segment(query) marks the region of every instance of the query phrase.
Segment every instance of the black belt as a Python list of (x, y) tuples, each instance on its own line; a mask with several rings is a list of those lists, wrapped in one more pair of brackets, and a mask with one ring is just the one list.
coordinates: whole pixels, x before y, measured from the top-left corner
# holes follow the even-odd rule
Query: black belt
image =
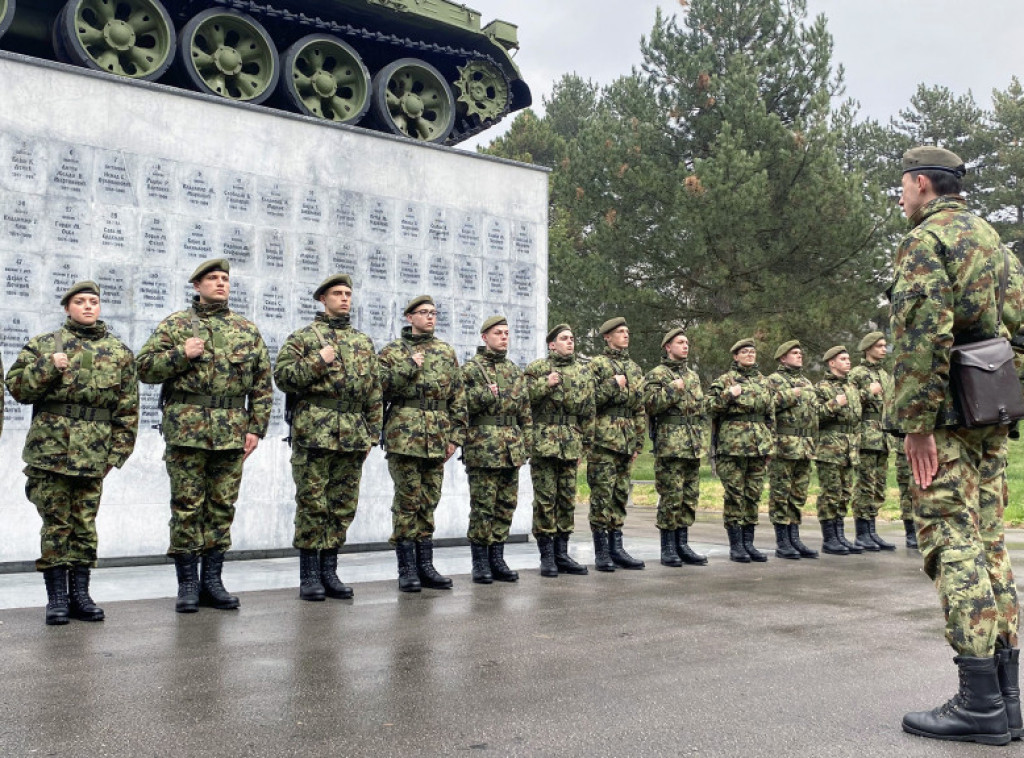
[(363, 404), (358, 402), (346, 400), (342, 400), (319, 395), (310, 395), (302, 398), (305, 402), (316, 407), (335, 411), (341, 413), (362, 413), (364, 409)]
[(630, 418), (637, 414), (631, 412), (627, 409), (620, 406), (613, 406), (603, 409), (597, 413), (599, 416), (603, 416), (619, 418)]
[(44, 412), (77, 420), (110, 422), (112, 418), (112, 413), (109, 409), (86, 406), (77, 404), (49, 401), (36, 404), (32, 407), (34, 413)]
[(481, 415), (470, 418), (470, 426), (503, 426), (507, 427), (518, 426), (518, 417), (514, 415), (500, 415), (496, 416), (490, 415)]
[(699, 425), (702, 421), (701, 417), (687, 416), (679, 414), (664, 414), (655, 417), (655, 420), (658, 425), (679, 425), (684, 426), (695, 425)]
[(819, 425), (819, 431), (836, 431), (851, 434), (859, 432), (859, 425), (855, 424), (832, 422), (828, 422)]
[(775, 433), (780, 436), (814, 437), (815, 429), (810, 427), (778, 426)]
[(215, 396), (198, 394), (179, 391), (173, 391), (168, 398), (168, 404), (182, 404), (195, 405), (212, 409), (244, 409), (246, 404), (246, 396)]
[(877, 421), (881, 420), (881, 412), (868, 411), (870, 412), (862, 412), (862, 420), (867, 421), (873, 420)]
[(534, 423), (542, 424), (565, 425), (576, 425), (578, 422), (578, 417), (575, 415), (549, 414), (538, 414), (533, 417)]
[(741, 414), (724, 416), (720, 421), (729, 422), (751, 422), (768, 423), (764, 414), (749, 413), (747, 414)]
[(435, 411), (446, 412), (448, 409), (448, 403), (446, 399), (408, 398), (399, 401), (395, 404), (405, 408), (413, 408), (425, 411)]

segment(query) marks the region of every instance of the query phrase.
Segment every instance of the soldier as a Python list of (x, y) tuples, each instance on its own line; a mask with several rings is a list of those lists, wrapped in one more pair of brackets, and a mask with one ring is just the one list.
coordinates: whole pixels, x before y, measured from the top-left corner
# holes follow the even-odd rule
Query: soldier
[(533, 510), (533, 531), (541, 556), (541, 574), (552, 577), (552, 562), (556, 573), (583, 575), (588, 573), (587, 567), (576, 562), (568, 553), (568, 541), (573, 531), (579, 461), (593, 445), (595, 405), (592, 378), (589, 371), (576, 360), (574, 335), (568, 324), (558, 324), (547, 335), (548, 357), (532, 362), (525, 371), (526, 383), (531, 403), (532, 423), (530, 434), (531, 472), (534, 493)]
[(90, 280), (75, 283), (60, 299), (68, 318), (59, 330), (34, 337), (21, 351), (7, 377), (7, 386), (16, 401), (33, 406), (33, 416), (22, 454), (26, 467), (26, 497), (35, 505), (42, 520), (40, 557), (35, 568), (43, 573), (48, 599), (44, 618), (47, 625), (63, 625), (71, 618), (101, 622), (106, 614), (90, 597), (90, 569), (96, 565), (98, 540), (95, 521), (100, 503), (104, 478), (113, 467), (121, 468), (134, 449), (138, 422), (138, 388), (135, 363), (131, 350), (109, 332), (101, 316), (100, 287)]
[(273, 394), (270, 363), (265, 344), (255, 324), (228, 309), (230, 287), (229, 262), (221, 258), (202, 262), (189, 278), (195, 292), (191, 308), (168, 315), (158, 326), (138, 355), (139, 376), (144, 383), (161, 384), (162, 430), (166, 447), (163, 456), (170, 480), (171, 494), (170, 545), (167, 553), (175, 561), (178, 585), (175, 611), (193, 614), (201, 605), (227, 610), (239, 608), (239, 599), (226, 591), (221, 578), (224, 557), (231, 544), (231, 530), (245, 460), (256, 448), (269, 423)]
[(796, 339), (780, 344), (774, 355), (779, 368), (767, 378), (772, 391), (775, 410), (775, 453), (769, 464), (769, 517), (775, 529), (777, 546), (775, 556), (789, 559), (818, 558), (818, 552), (804, 545), (798, 533), (809, 489), (811, 462), (814, 458), (818, 423), (818, 414), (813, 383), (802, 374), (803, 356), (802, 346)]
[(819, 483), (817, 510), (823, 537), (822, 550), (827, 553), (838, 555), (863, 554), (864, 548), (849, 541), (845, 536), (844, 521), (853, 492), (854, 476), (858, 460), (860, 421), (860, 407), (859, 394), (848, 382), (851, 363), (847, 349), (841, 345), (830, 348), (822, 358), (829, 370), (816, 386), (816, 392), (819, 411), (819, 430), (816, 447), (816, 465)]
[(968, 211), (961, 195), (965, 165), (953, 152), (935, 147), (916, 147), (904, 153), (901, 205), (912, 227), (897, 249), (891, 293), (891, 322), (894, 344), (895, 424), (906, 435), (905, 448), (913, 476), (911, 490), (918, 539), (927, 575), (935, 581), (946, 620), (946, 641), (955, 649), (960, 689), (948, 703), (931, 711), (907, 713), (902, 720), (905, 732), (941, 739), (1003, 744), (1022, 735), (1018, 680), (1018, 598), (1004, 536), (1003, 511), (1008, 427), (1000, 425), (965, 428), (955, 406), (949, 384), (951, 347), (994, 336), (1014, 336), (1020, 325), (1024, 292), (1018, 283), (1007, 287), (1008, 279), (1019, 267), (1003, 249), (997, 232), (986, 222)]
[(604, 322), (599, 330), (606, 343), (605, 351), (590, 362), (590, 370), (594, 380), (596, 412), (594, 445), (588, 457), (587, 480), (591, 491), (589, 516), (595, 547), (595, 564), (598, 571), (614, 571), (616, 566), (626, 569), (639, 570), (644, 568), (644, 562), (634, 558), (622, 547), (622, 535), (630, 484), (630, 468), (643, 446), (645, 428), (642, 395), (643, 374), (639, 366), (628, 357), (629, 329), (624, 317), (615, 317)]
[(900, 511), (900, 517), (905, 527), (905, 546), (910, 549), (918, 549), (918, 544), (913, 514), (912, 500), (910, 492), (910, 480), (911, 476), (910, 467), (903, 446), (903, 435), (895, 435), (897, 440), (896, 459), (896, 479), (899, 493)]
[(887, 344), (882, 332), (874, 331), (864, 336), (858, 345), (858, 351), (863, 354), (863, 361), (849, 373), (849, 383), (857, 390), (862, 409), (861, 418), (859, 459), (853, 504), (856, 533), (855, 543), (868, 551), (895, 550), (895, 546), (882, 538), (876, 531), (876, 519), (878, 511), (885, 501), (889, 455), (888, 420), (884, 417), (892, 402), (893, 384), (891, 376), (881, 365), (886, 355)]
[(395, 547), (398, 562), (399, 589), (404, 592), (419, 592), (422, 588), (451, 589), (452, 580), (438, 573), (432, 562), (433, 551), (434, 513), (440, 499), (445, 463), (463, 443), (466, 432), (466, 409), (458, 363), (454, 349), (434, 336), (437, 311), (430, 295), (421, 295), (410, 300), (404, 312), (408, 325), (402, 328), (402, 336), (385, 347), (380, 354), (380, 374), (386, 410), (384, 435), (389, 472), (394, 482), (393, 529), (390, 541)]
[(655, 456), (655, 482), (659, 500), (656, 522), (661, 534), (661, 564), (666, 566), (707, 565), (707, 557), (696, 553), (688, 544), (688, 528), (694, 523), (699, 494), (699, 477), (700, 459), (705, 453), (706, 423), (703, 392), (697, 373), (687, 365), (689, 342), (683, 328), (674, 328), (665, 335), (661, 344), (665, 354), (660, 364), (645, 376), (643, 394)]
[(521, 369), (507, 358), (509, 329), (506, 317), (499, 315), (486, 319), (481, 328), (483, 344), (463, 368), (462, 377), (469, 423), (462, 451), (470, 489), (470, 512), (468, 532), (472, 555), (472, 578), (475, 583), (513, 582), (518, 580), (518, 574), (507, 566), (503, 554), (517, 502), (519, 469), (527, 460), (527, 436), (530, 424), (530, 404)]
[(723, 519), (730, 543), (730, 560), (743, 563), (767, 561), (767, 557), (754, 546), (755, 531), (758, 520), (758, 507), (767, 470), (767, 459), (774, 451), (772, 431), (774, 420), (773, 392), (765, 376), (758, 370), (756, 345), (752, 338), (738, 340), (732, 347), (733, 367), (710, 384), (707, 394), (709, 411), (713, 414), (712, 454), (715, 458), (717, 473), (724, 487)]
[(352, 281), (348, 275), (340, 274), (328, 277), (312, 294), (324, 307), (311, 324), (291, 334), (278, 353), (273, 376), (279, 388), (288, 394), (292, 471), (296, 489), (296, 508), (293, 546), (300, 550), (300, 599), (320, 602), (326, 598), (351, 599), (354, 593), (337, 575), (338, 549), (345, 544), (347, 531), (356, 513), (362, 468), (370, 448), (380, 440), (383, 408), (376, 351), (370, 338), (351, 327)]

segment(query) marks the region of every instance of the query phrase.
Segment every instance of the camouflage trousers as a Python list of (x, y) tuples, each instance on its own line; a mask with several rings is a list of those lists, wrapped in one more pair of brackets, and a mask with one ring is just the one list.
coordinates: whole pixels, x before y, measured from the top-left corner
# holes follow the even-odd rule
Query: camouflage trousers
[(363, 464), (366, 456), (361, 452), (343, 452), (310, 448), (295, 447), (291, 457), (292, 473), (296, 488), (296, 509), (294, 521), (295, 527), (293, 545), (296, 549), (317, 550), (337, 549), (345, 544), (347, 531), (356, 513)]
[(168, 555), (214, 552), (226, 552), (231, 546), (230, 530), (233, 522), (243, 469), (243, 449), (214, 450), (168, 445), (163, 457), (170, 480), (171, 497), (170, 540)]
[(517, 505), (519, 474), (519, 468), (500, 468), (468, 467), (467, 471), (470, 493), (470, 511), (467, 537), (471, 542), (482, 545), (499, 544), (507, 541), (513, 516)]
[(862, 449), (859, 453), (859, 462), (857, 468), (857, 475), (852, 506), (854, 517), (862, 519), (871, 519), (876, 517), (880, 508), (885, 502), (888, 468), (888, 452)]
[(802, 510), (807, 500), (810, 482), (811, 461), (807, 459), (787, 459), (773, 458), (769, 464), (769, 519), (772, 524), (785, 525), (802, 523)]
[(603, 448), (594, 448), (588, 457), (587, 478), (590, 494), (589, 522), (593, 531), (622, 530), (625, 521), (627, 504), (630, 490), (630, 473), (633, 455), (619, 453)]
[(533, 525), (532, 532), (535, 537), (546, 536), (553, 537), (558, 533), (572, 533), (574, 529), (574, 514), (576, 502), (578, 461), (544, 457), (532, 459), (530, 463), (531, 475), (534, 493), (533, 504)]
[(659, 498), (656, 521), (657, 528), (661, 530), (674, 530), (694, 524), (696, 507), (699, 499), (699, 475), (700, 459), (655, 457), (655, 485)]
[(819, 485), (819, 492), (817, 500), (817, 514), (819, 521), (827, 521), (846, 517), (853, 492), (855, 467), (851, 465), (817, 461), (816, 466)]
[(394, 486), (394, 494), (392, 506), (393, 529), (390, 544), (406, 541), (418, 541), (431, 538), (435, 529), (434, 514), (440, 499), (444, 475), (444, 458), (422, 458), (389, 453), (387, 457), (388, 467)]
[(913, 506), (910, 491), (910, 483), (911, 473), (909, 463), (902, 446), (902, 439), (900, 441), (896, 456), (896, 479), (898, 487), (900, 502), (900, 518), (904, 521), (913, 520)]
[(28, 500), (34, 504), (42, 520), (41, 537), (41, 556), (34, 564), (39, 572), (58, 566), (77, 565), (96, 566), (98, 539), (95, 523), (103, 487), (103, 479), (99, 477), (72, 477), (27, 466), (24, 471), (27, 477), (25, 490)]
[(1005, 546), (1003, 518), (1007, 495), (1005, 472), (1007, 449), (1007, 431), (1004, 426), (974, 429), (939, 429), (934, 432), (939, 464), (937, 473), (927, 490), (921, 490), (914, 482), (910, 484), (919, 543), (927, 575), (935, 581), (946, 620), (945, 638), (958, 654), (975, 657), (992, 657), (997, 636), (1006, 646), (1017, 647), (1019, 609), (1016, 587), (1008, 553)]
[(740, 525), (756, 525), (758, 521), (758, 508), (767, 471), (767, 460), (763, 457), (731, 456), (718, 455), (716, 462), (716, 472), (724, 487), (723, 519), (725, 526)]

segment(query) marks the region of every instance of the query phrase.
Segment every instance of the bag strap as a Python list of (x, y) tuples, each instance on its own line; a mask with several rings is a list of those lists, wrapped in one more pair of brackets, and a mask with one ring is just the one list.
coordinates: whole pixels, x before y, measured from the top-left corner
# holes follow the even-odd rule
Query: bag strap
[(53, 335), (54, 339), (54, 353), (64, 353), (63, 340), (63, 328), (59, 328), (61, 329), (56, 330)]
[(995, 336), (999, 336), (999, 329), (1002, 324), (1003, 308), (1008, 281), (1009, 261), (1007, 247), (1001, 246), (1003, 254), (1003, 266), (999, 278), (998, 305), (998, 317)]

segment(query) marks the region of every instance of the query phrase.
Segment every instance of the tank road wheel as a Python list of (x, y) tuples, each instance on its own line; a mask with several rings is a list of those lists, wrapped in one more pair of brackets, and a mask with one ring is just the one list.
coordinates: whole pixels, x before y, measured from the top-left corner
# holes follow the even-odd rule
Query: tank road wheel
[(359, 55), (351, 46), (334, 36), (314, 34), (298, 40), (285, 51), (282, 60), (283, 74), (277, 87), (293, 107), (306, 114), (345, 124), (355, 124), (364, 116), (369, 107), (370, 76)]
[(70, 64), (74, 62), (71, 58), (68, 52), (64, 41), (63, 26), (63, 22), (64, 14), (66, 10), (66, 6), (61, 8), (54, 20), (51, 29), (50, 39), (52, 48), (56, 59), (61, 63)]
[(455, 116), (454, 100), (449, 86), (437, 69), (423, 61), (411, 58), (403, 58), (390, 63), (377, 72), (372, 81), (373, 102), (371, 106), (376, 120), (384, 129), (413, 139), (436, 143), (443, 142), (453, 127)]
[(75, 64), (120, 76), (144, 80), (155, 80), (164, 74), (173, 61), (176, 36), (173, 24), (164, 6), (157, 0), (68, 0), (58, 19), (63, 50), (54, 51), (59, 55), (62, 51)]
[(509, 103), (509, 86), (502, 72), (487, 61), (472, 61), (458, 68), (459, 76), (454, 85), (460, 94), (457, 100), (458, 113), (468, 116), (477, 116), (483, 121), (500, 119), (504, 115)]
[(15, 0), (0, 0), (0, 37), (2, 37), (9, 27), (14, 16), (16, 3)]
[(260, 104), (272, 94), (280, 76), (280, 61), (275, 47), (267, 31), (252, 17), (230, 9), (211, 8), (197, 14), (184, 27), (179, 38), (180, 59), (186, 75), (193, 85), (201, 91), (234, 100)]

